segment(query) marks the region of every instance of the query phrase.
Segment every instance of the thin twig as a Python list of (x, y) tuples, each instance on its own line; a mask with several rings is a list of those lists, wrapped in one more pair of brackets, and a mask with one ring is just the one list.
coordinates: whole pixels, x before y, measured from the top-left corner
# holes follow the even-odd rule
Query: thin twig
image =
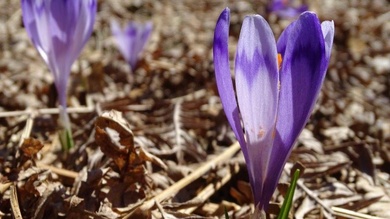
[(346, 218), (353, 219), (386, 219), (384, 218), (378, 217), (365, 214), (356, 212), (349, 210), (337, 207), (332, 207), (332, 209), (334, 213), (334, 215), (339, 216)]
[(239, 151), (240, 147), (238, 143), (239, 142), (237, 142), (233, 144), (221, 154), (209, 161), (205, 164), (199, 168), (167, 189), (165, 190), (154, 198), (155, 200), (160, 202), (169, 198), (173, 196), (180, 190), (202, 176), (211, 169), (215, 167), (222, 161), (227, 160), (232, 157)]
[(50, 170), (52, 172), (57, 174), (58, 175), (74, 179), (78, 177), (78, 173), (76, 172), (52, 166), (40, 163), (37, 163), (37, 166), (41, 168)]
[[(193, 200), (197, 200), (203, 203), (205, 202), (217, 191), (228, 182), (229, 182), (231, 178), (234, 174), (238, 173), (240, 168), (239, 165), (235, 164), (231, 170), (230, 166), (225, 167), (226, 169), (230, 169), (224, 177), (217, 182), (216, 183), (212, 183), (208, 185), (200, 192), (199, 192)], [(183, 214), (184, 213), (190, 214), (191, 213), (199, 207), (197, 206), (193, 207), (192, 207), (182, 210)]]
[(20, 210), (18, 198), (17, 194), (16, 185), (17, 184), (15, 184), (11, 186), (11, 193), (10, 198), (11, 208), (13, 213), (13, 217), (16, 219), (21, 219), (23, 218)]
[[(23, 115), (28, 115), (34, 113), (32, 112), (36, 112), (38, 114), (59, 114), (59, 108), (44, 108), (42, 109), (28, 109), (20, 111), (8, 111), (0, 112), (0, 117), (15, 117)], [(92, 109), (88, 107), (75, 107), (73, 108), (67, 108), (67, 112), (70, 113), (89, 113), (94, 111), (93, 107)]]
[(203, 175), (223, 161), (227, 160), (234, 156), (238, 152), (240, 147), (237, 141), (222, 153), (209, 161), (184, 178), (180, 180), (159, 194), (152, 199), (145, 202), (141, 207), (142, 210), (146, 210), (151, 208), (155, 202), (161, 202), (175, 195), (178, 191), (182, 189)]
[[(34, 115), (45, 114), (59, 114), (59, 108), (45, 108), (41, 109), (29, 109), (18, 111), (8, 111), (0, 112), (0, 118), (3, 117), (14, 117), (18, 116), (36, 114)], [(95, 111), (95, 107), (92, 102), (92, 101), (88, 96), (87, 98), (87, 106), (85, 107), (73, 107), (67, 108), (67, 112), (70, 113), (90, 113), (94, 111)]]
[(319, 204), (327, 211), (331, 214), (334, 214), (333, 210), (326, 205), (322, 200), (318, 198), (316, 194), (313, 193), (310, 189), (305, 186), (303, 180), (301, 179), (300, 178), (297, 182), (297, 184), (300, 188), (304, 190), (307, 195), (313, 199)]
[(183, 161), (183, 156), (182, 147), (183, 147), (182, 143), (181, 132), (182, 132), (181, 127), (181, 107), (182, 101), (179, 101), (175, 103), (173, 115), (173, 122), (175, 133), (175, 148), (178, 148), (177, 153), (176, 153), (179, 164), (181, 164)]
[(26, 122), (26, 124), (23, 131), (19, 141), (19, 148), (21, 147), (25, 139), (30, 137), (30, 136), (32, 129), (34, 121), (35, 114), (34, 116), (33, 112), (28, 118)]
[(185, 101), (191, 101), (195, 99), (199, 99), (203, 97), (207, 94), (206, 91), (206, 89), (201, 89), (194, 92), (190, 92), (192, 93), (186, 95), (170, 99), (172, 100), (172, 102)]
[[(13, 184), (11, 182), (3, 183), (5, 182), (1, 183), (0, 184), (0, 193), (1, 195), (4, 194), (5, 191), (9, 189), (9, 187)], [(0, 215), (1, 217), (1, 213)]]

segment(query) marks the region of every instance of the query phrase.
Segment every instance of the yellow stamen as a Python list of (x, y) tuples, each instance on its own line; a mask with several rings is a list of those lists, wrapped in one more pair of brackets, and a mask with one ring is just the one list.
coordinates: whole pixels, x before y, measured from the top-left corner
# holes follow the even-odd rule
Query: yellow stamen
[(282, 60), (282, 56), (279, 52), (277, 56), (278, 62), (278, 67), (280, 70), (282, 62), (283, 58)]

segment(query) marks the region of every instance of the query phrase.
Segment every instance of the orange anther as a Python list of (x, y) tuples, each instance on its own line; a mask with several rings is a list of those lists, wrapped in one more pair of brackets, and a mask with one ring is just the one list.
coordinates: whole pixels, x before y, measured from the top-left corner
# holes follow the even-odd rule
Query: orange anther
[(261, 128), (258, 133), (257, 137), (260, 138), (262, 138), (263, 137), (265, 133), (264, 129)]
[(277, 56), (278, 62), (278, 67), (280, 70), (282, 62), (283, 58), (282, 60), (282, 56), (279, 52)]

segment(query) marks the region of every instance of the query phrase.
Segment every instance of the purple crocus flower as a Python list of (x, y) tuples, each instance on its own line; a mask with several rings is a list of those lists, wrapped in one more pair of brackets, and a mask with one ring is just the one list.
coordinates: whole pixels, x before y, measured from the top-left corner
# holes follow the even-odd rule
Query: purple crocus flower
[(55, 84), (58, 92), (60, 105), (66, 109), (66, 88), (72, 64), (77, 59), (90, 36), (92, 32), (96, 13), (96, 0), (77, 0), (73, 1), (67, 0), (22, 0), (21, 3), (23, 15), (23, 20), (26, 30), (34, 45), (48, 66), (54, 77)]
[(31, 40), (41, 56), (48, 66), (54, 77), (54, 82), (58, 93), (58, 97), (61, 110), (60, 117), (64, 129), (70, 130), (70, 125), (68, 116), (66, 113), (66, 107), (67, 85), (72, 65), (79, 55), (86, 43), (92, 32), (96, 13), (97, 5), (96, 0), (21, 0), (23, 18), (23, 22), (27, 32)]
[[(334, 25), (332, 21), (326, 21), (321, 24), (315, 14), (311, 12), (306, 12), (300, 15), (298, 19), (286, 28), (276, 43), (271, 29), (267, 22), (259, 15), (248, 16), (244, 19), (237, 47), (235, 65), (235, 79), (237, 96), (236, 100), (230, 73), (228, 46), (230, 12), (227, 7), (221, 14), (216, 25), (213, 49), (216, 80), (222, 104), (226, 115), (240, 145), (247, 164), (247, 168), (256, 206), (260, 209), (267, 208), (269, 202), (275, 189), (284, 166), (296, 140), (306, 123), (314, 106), (325, 76), (330, 56), (334, 33)], [(243, 125), (241, 125), (240, 118), (241, 117)]]
[(131, 67), (132, 71), (135, 71), (136, 67), (140, 54), (144, 48), (152, 31), (152, 23), (150, 22), (143, 24), (135, 22), (129, 22), (126, 27), (122, 30), (120, 26), (117, 21), (113, 20), (111, 23), (112, 32), (116, 40), (118, 47), (124, 58), (128, 63)]
[(280, 17), (285, 18), (292, 18), (297, 16), (305, 11), (309, 10), (308, 9), (308, 7), (306, 4), (302, 4), (297, 7), (294, 7), (293, 4), (293, 0), (273, 0), (270, 5), (269, 10), (275, 13)]

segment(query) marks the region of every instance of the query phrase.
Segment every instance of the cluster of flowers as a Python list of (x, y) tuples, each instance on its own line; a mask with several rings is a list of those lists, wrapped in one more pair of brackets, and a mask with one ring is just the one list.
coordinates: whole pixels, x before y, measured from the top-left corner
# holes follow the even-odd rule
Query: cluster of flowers
[[(313, 12), (303, 12), (297, 20), (287, 27), (276, 42), (270, 27), (266, 21), (259, 15), (248, 16), (244, 19), (238, 43), (235, 61), (235, 71), (236, 95), (231, 81), (228, 46), (230, 12), (227, 7), (220, 15), (215, 29), (213, 49), (216, 80), (223, 107), (228, 120), (241, 146), (246, 162), (256, 206), (260, 209), (266, 208), (270, 200), (287, 159), (298, 136), (304, 127), (314, 106), (322, 85), (329, 62), (334, 33), (334, 24), (330, 21), (321, 22)], [(97, 0), (22, 0), (23, 21), (28, 34), (33, 43), (53, 74), (59, 97), (59, 103), (63, 110), (62, 116), (65, 129), (70, 129), (69, 120), (66, 113), (66, 88), (71, 66), (81, 52), (92, 32), (97, 8)], [(133, 70), (136, 66), (138, 56), (152, 31), (152, 23), (143, 24), (131, 23), (122, 31), (118, 23), (113, 21), (111, 25), (113, 34), (117, 40), (120, 51)], [(280, 8), (280, 2), (275, 7)]]

